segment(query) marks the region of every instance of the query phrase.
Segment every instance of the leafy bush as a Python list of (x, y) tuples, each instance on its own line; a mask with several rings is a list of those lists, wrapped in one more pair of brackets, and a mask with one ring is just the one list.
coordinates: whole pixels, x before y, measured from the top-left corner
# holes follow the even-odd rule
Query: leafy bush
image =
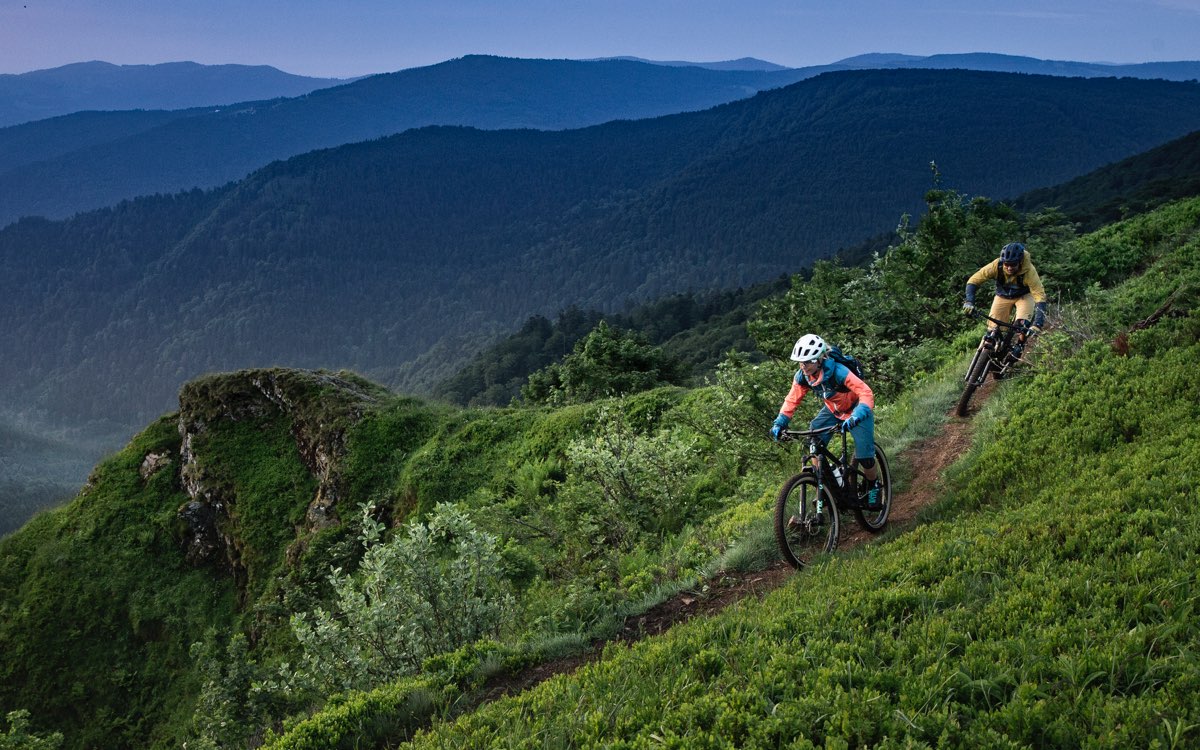
[(239, 633), (231, 637), (224, 653), (215, 647), (217, 636), (215, 630), (210, 630), (206, 640), (193, 644), (191, 653), (198, 666), (202, 682), (193, 717), (192, 738), (185, 744), (188, 750), (231, 750), (244, 747), (257, 728), (268, 716), (257, 694), (251, 689), (258, 674), (257, 663), (250, 653), (246, 637)]
[[(602, 410), (593, 435), (575, 441), (567, 447), (568, 475), (581, 477), (583, 482), (568, 482), (562, 494), (565, 501), (586, 514), (586, 505), (596, 509), (595, 528), (589, 532), (581, 529), (583, 538), (600, 539), (614, 547), (625, 548), (642, 533), (661, 534), (678, 531), (687, 517), (689, 498), (688, 483), (700, 459), (693, 443), (684, 436), (659, 433), (639, 434), (623, 413)], [(573, 502), (572, 494), (583, 495)]]
[(522, 388), (522, 395), (528, 403), (561, 405), (591, 401), (601, 398), (640, 392), (664, 385), (682, 384), (686, 376), (685, 369), (679, 361), (666, 356), (660, 348), (651, 346), (643, 335), (614, 328), (602, 319), (594, 330), (576, 344), (572, 352), (559, 363), (553, 364), (531, 375), (528, 384)]
[(9, 725), (9, 730), (5, 733), (0, 735), (0, 750), (57, 750), (63, 744), (63, 735), (57, 731), (45, 736), (40, 736), (29, 731), (29, 711), (19, 710), (8, 713), (6, 717)]
[(383, 526), (371, 519), (372, 505), (364, 508), (362, 541), (366, 551), (356, 576), (335, 568), (330, 577), (336, 599), (332, 610), (319, 609), (292, 617), (292, 629), (304, 652), (295, 673), (283, 672), (294, 688), (316, 688), (322, 694), (371, 688), (402, 676), (416, 674), (425, 659), (498, 632), (511, 616), (513, 601), (506, 581), (501, 574), (501, 556), (496, 537), (480, 531), (460, 509), (441, 503), (427, 523), (412, 522), (394, 540), (382, 542)]

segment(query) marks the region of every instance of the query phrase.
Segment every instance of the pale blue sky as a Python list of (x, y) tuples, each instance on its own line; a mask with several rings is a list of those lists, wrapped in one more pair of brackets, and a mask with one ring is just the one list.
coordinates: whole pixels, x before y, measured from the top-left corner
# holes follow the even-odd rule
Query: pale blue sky
[(586, 58), (625, 55), (664, 60), (714, 61), (750, 56), (793, 67), (827, 63), (868, 51), (916, 54), (985, 51), (1051, 59), (1105, 62), (1200, 59), (1200, 0), (793, 0), (427, 0), (0, 0), (0, 73), (17, 73), (87, 60), (134, 64), (187, 60), (203, 63), (267, 64), (300, 75), (346, 77), (426, 65), (472, 53), (532, 58)]

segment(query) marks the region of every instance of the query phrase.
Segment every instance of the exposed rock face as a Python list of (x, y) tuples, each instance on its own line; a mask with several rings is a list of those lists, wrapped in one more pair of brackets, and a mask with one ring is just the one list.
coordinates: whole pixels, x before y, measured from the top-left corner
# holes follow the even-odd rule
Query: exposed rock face
[[(189, 500), (177, 513), (188, 529), (184, 542), (187, 559), (195, 565), (211, 562), (227, 567), (239, 579), (244, 574), (239, 541), (231, 532), (230, 513), (239, 500), (231, 483), (209, 471), (199, 451), (206, 431), (220, 428), (220, 422), (267, 422), (280, 416), (287, 420), (302, 462), (315, 481), (318, 489), (308, 505), (304, 531), (310, 532), (339, 523), (337, 507), (346, 492), (337, 466), (346, 452), (345, 431), (388, 394), (382, 388), (350, 374), (273, 368), (209, 376), (187, 383), (180, 392), (179, 430), (182, 440), (180, 478)], [(142, 472), (152, 460), (148, 455)]]
[(148, 453), (145, 457), (140, 467), (139, 472), (143, 481), (147, 480), (156, 473), (170, 464), (171, 461), (170, 456), (165, 453)]

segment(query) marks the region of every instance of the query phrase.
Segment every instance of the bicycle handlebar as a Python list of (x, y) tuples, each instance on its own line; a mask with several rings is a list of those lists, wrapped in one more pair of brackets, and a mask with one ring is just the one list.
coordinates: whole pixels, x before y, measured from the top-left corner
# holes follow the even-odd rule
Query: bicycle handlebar
[(970, 313), (972, 317), (985, 319), (1003, 327), (1010, 328), (1031, 328), (1028, 321), (1026, 321), (1026, 326), (1020, 326), (1015, 322), (1007, 322), (993, 317), (976, 309)]
[(781, 433), (781, 440), (798, 440), (802, 438), (819, 436), (826, 433), (831, 433), (838, 430), (838, 424), (833, 426), (811, 430), (783, 430)]

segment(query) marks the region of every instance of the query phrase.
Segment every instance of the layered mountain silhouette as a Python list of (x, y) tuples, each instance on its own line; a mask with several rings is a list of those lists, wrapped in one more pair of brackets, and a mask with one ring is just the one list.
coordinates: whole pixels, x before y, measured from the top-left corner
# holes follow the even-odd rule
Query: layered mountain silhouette
[(956, 69), (1094, 78), (1099, 77), (1124, 77), (1186, 81), (1200, 79), (1200, 61), (1170, 61), (1124, 64), (1050, 60), (1019, 56), (980, 52), (975, 53), (942, 54), (927, 56), (915, 56), (881, 53), (867, 54), (841, 60), (836, 65), (845, 68), (901, 68)]
[(91, 61), (17, 74), (0, 74), (0, 127), (90, 110), (179, 109), (254, 100), (301, 96), (314, 90), (346, 82), (340, 79), (307, 77), (290, 74), (269, 66), (229, 65), (203, 65), (192, 62), (177, 62), (148, 65), (119, 65), (98, 61)]
[[(900, 70), (833, 73), (702, 112), (556, 132), (432, 127), (278, 162), (220, 190), (143, 198), (67, 221), (23, 220), (0, 233), (0, 360), (4, 403), (21, 405), (33, 417), (138, 424), (172, 406), (178, 384), (203, 372), (257, 365), (352, 368), (406, 390), (421, 391), (532, 314), (553, 314), (572, 303), (605, 311), (674, 291), (736, 287), (785, 274), (895, 225), (902, 212), (919, 213), (933, 161), (952, 185), (975, 194), (1006, 196), (1064, 180), (1186, 134), (1200, 122), (1200, 86), (1162, 81), (1063, 78), (960, 71)], [(1022, 119), (996, 118), (995, 112), (1020, 110)]]
[[(166, 112), (85, 112), (0, 130), (0, 226), (26, 215), (60, 218), (141, 195), (220, 186), (271, 162), (309, 151), (385, 136), (426, 125), (465, 125), (487, 129), (520, 128), (569, 129), (620, 119), (640, 119), (687, 111), (698, 111), (835, 70), (907, 67), (979, 69), (1082, 77), (1119, 76), (1188, 80), (1200, 77), (1200, 62), (1178, 62), (1112, 65), (1056, 61), (984, 53), (922, 57), (887, 54), (864, 55), (828, 65), (791, 69), (752, 59), (707, 63), (661, 62), (618, 59), (587, 61), (513, 59), (474, 55), (440, 64), (379, 75), (295, 97)], [(233, 86), (207, 95), (222, 102), (239, 101)], [(160, 75), (167, 66), (122, 66)], [(196, 74), (215, 75), (217, 71), (205, 68)]]
[[(0, 131), (0, 226), (26, 214), (59, 218), (140, 195), (222, 185), (270, 162), (309, 151), (372, 139), (427, 125), (466, 125), (488, 129), (518, 128), (569, 129), (620, 119), (639, 119), (708, 108), (807, 77), (798, 71), (725, 70), (655, 65), (625, 61), (524, 60), (471, 55), (436, 65), (379, 75), (298, 97), (175, 113), (81, 113), (52, 121), (50, 130), (36, 123)], [(100, 127), (113, 131), (110, 138), (97, 138)]]

